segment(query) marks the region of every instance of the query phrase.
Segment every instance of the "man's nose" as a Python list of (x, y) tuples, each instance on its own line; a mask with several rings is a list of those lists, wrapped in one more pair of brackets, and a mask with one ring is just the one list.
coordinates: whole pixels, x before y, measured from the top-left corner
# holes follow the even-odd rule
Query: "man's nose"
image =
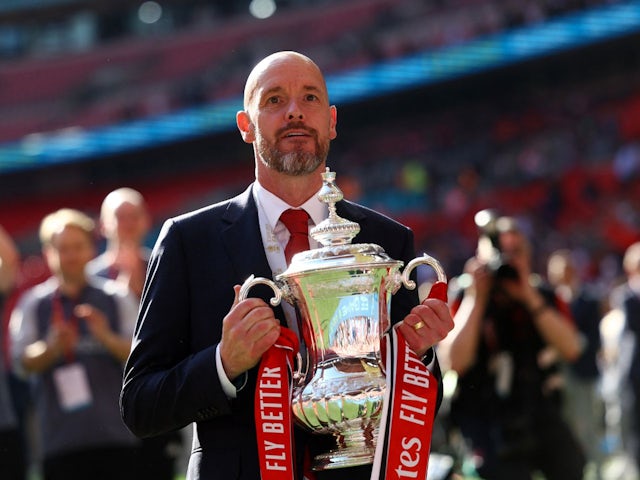
[(290, 120), (302, 120), (303, 118), (303, 114), (297, 103), (298, 102), (291, 102), (287, 111), (287, 118)]

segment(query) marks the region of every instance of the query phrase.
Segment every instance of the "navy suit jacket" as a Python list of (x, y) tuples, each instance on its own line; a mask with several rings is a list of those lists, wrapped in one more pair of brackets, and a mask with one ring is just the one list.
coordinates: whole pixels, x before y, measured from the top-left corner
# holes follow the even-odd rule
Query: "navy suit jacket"
[[(178, 429), (195, 422), (194, 439), (187, 479), (217, 480), (256, 480), (260, 478), (257, 455), (253, 409), (256, 368), (250, 370), (246, 387), (240, 390), (236, 399), (229, 400), (222, 389), (216, 368), (215, 349), (221, 338), (222, 321), (234, 301), (233, 285), (241, 284), (251, 275), (273, 278), (262, 243), (257, 210), (251, 187), (234, 198), (166, 221), (155, 245), (149, 266), (131, 353), (126, 366), (121, 401), (122, 417), (132, 432), (143, 438)], [(372, 210), (344, 200), (336, 204), (338, 215), (359, 223), (361, 230), (352, 243), (374, 243), (381, 246), (391, 258), (407, 262), (415, 257), (412, 232), (406, 227)], [(402, 287), (392, 298), (392, 322), (400, 321), (418, 302), (417, 292)], [(269, 300), (274, 292), (260, 284), (252, 289), (251, 296)], [(302, 444), (319, 435), (310, 435), (296, 428), (296, 451), (303, 451)], [(342, 469), (349, 479), (368, 478), (369, 469)], [(276, 307), (276, 318), (285, 319), (281, 307)], [(328, 478), (340, 478), (339, 470), (333, 470)]]

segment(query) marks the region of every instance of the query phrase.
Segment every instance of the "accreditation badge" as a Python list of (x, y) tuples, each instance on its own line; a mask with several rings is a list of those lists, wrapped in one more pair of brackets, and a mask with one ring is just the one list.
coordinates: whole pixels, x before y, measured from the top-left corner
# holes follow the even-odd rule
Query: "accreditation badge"
[(87, 407), (92, 403), (93, 399), (89, 381), (86, 369), (82, 364), (75, 362), (56, 368), (53, 372), (53, 377), (59, 403), (63, 411), (72, 411)]

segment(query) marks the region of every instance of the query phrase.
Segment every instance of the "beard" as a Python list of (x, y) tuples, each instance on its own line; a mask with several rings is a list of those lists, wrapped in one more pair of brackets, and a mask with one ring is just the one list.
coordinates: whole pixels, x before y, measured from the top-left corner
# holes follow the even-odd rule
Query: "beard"
[(300, 176), (312, 173), (326, 160), (329, 150), (329, 144), (328, 140), (323, 146), (318, 142), (317, 135), (314, 135), (315, 141), (315, 152), (302, 151), (298, 150), (286, 153), (279, 150), (275, 144), (271, 144), (262, 137), (258, 143), (258, 151), (261, 161), (268, 167), (278, 172), (293, 176)]

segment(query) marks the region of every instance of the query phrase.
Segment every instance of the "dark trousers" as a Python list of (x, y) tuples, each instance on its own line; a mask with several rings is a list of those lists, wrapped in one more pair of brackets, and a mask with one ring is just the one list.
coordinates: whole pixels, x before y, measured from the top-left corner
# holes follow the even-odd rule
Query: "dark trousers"
[(630, 383), (631, 385), (633, 398), (632, 419), (632, 431), (634, 435), (638, 437), (638, 441), (636, 441), (635, 450), (634, 454), (636, 465), (640, 469), (640, 379), (631, 379)]
[(24, 453), (24, 446), (21, 435), (19, 430), (15, 429), (16, 430), (0, 431), (0, 477), (4, 480), (26, 480), (26, 457)]
[(482, 462), (477, 471), (484, 480), (531, 480), (533, 471), (541, 471), (547, 480), (582, 480), (584, 467), (586, 463), (584, 452), (568, 426), (557, 409), (547, 408), (542, 411), (537, 412), (525, 421), (512, 420), (511, 424), (505, 424), (501, 418), (489, 422), (479, 414), (465, 416), (460, 425), (462, 433), (469, 442), (474, 454), (482, 458)]
[(43, 480), (136, 480), (137, 476), (132, 466), (136, 460), (136, 447), (104, 447), (84, 450), (55, 456), (44, 459), (43, 468)]
[(137, 472), (137, 480), (173, 480), (176, 474), (176, 460), (182, 441), (179, 432), (174, 432), (155, 437), (143, 439), (141, 445), (137, 451), (135, 465)]

